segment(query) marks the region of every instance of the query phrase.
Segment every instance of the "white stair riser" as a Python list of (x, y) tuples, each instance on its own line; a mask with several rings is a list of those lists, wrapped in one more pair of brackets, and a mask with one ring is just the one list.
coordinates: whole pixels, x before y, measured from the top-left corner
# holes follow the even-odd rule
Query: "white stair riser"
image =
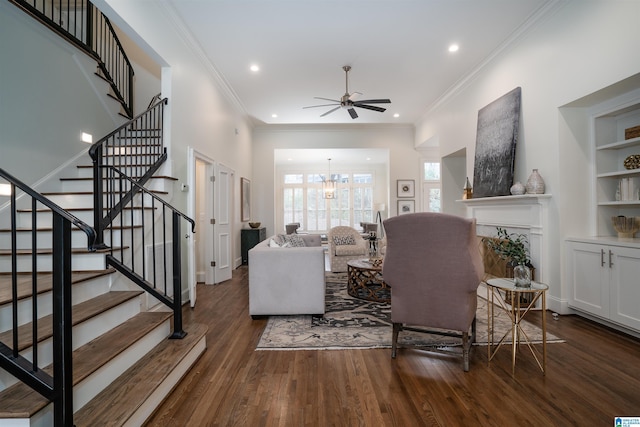
[[(80, 282), (73, 284), (72, 291), (72, 304), (78, 304), (105, 293), (110, 290), (114, 275), (108, 274), (93, 279)], [(21, 299), (18, 303), (18, 324), (22, 325), (31, 321), (32, 309), (32, 303), (30, 298), (26, 299)], [(49, 291), (38, 294), (38, 307), (39, 317), (43, 317), (52, 313), (52, 302), (51, 291)], [(11, 304), (0, 305), (0, 332), (4, 332), (10, 328), (12, 323), (12, 309)], [(137, 289), (133, 287), (130, 289)]]
[[(72, 255), (72, 269), (75, 271), (81, 271), (100, 270), (105, 269), (105, 254), (101, 253), (81, 253)], [(52, 256), (48, 254), (37, 255), (37, 263), (38, 271), (45, 272), (52, 271)], [(28, 272), (32, 271), (32, 259), (31, 255), (19, 255), (17, 258), (17, 272)], [(0, 271), (11, 271), (11, 260), (9, 255), (0, 256)]]
[[(72, 229), (71, 235), (73, 248), (88, 248), (88, 236), (82, 231), (77, 229)], [(17, 249), (32, 249), (32, 233), (27, 231), (17, 232), (16, 239)], [(36, 244), (38, 248), (52, 248), (52, 231), (38, 231)], [(112, 234), (108, 230), (104, 235), (105, 243), (110, 246), (120, 246), (121, 242), (121, 234), (120, 230), (115, 230)], [(10, 233), (0, 233), (0, 249), (11, 249)], [(110, 242), (113, 237), (113, 243)]]
[[(92, 181), (78, 180), (66, 180), (61, 182), (61, 192), (93, 192)], [(171, 180), (160, 178), (152, 178), (145, 183), (144, 187), (149, 190), (156, 191), (168, 191), (175, 180)], [(91, 205), (87, 206), (92, 206), (92, 198), (91, 201)], [(164, 197), (164, 195), (160, 195), (160, 197)]]
[[(132, 216), (130, 210), (126, 210), (122, 216), (122, 221), (123, 225), (131, 225), (132, 220), (134, 224), (140, 224), (143, 214), (141, 209), (135, 209)], [(37, 212), (36, 216), (37, 226), (41, 228), (52, 227), (52, 216), (51, 212)], [(92, 211), (71, 211), (70, 213), (88, 225), (92, 226), (94, 222)], [(18, 227), (26, 228), (31, 227), (32, 222), (31, 217), (31, 213), (23, 212), (18, 213)], [(120, 224), (120, 217), (116, 217), (114, 223), (119, 226)]]
[[(73, 348), (75, 350), (103, 334), (123, 323), (140, 312), (140, 296), (129, 300), (73, 327), (73, 334), (72, 338)], [(52, 363), (52, 338), (41, 341), (38, 345), (38, 362), (40, 366), (46, 366)], [(0, 380), (5, 380), (0, 382), (0, 391), (5, 387), (9, 387), (17, 381), (0, 369)], [(30, 347), (19, 353), (28, 360), (32, 360), (33, 356), (33, 348)], [(166, 325), (166, 331), (162, 330), (165, 338), (170, 334), (170, 326), (167, 320)], [(109, 384), (108, 380), (105, 384)]]

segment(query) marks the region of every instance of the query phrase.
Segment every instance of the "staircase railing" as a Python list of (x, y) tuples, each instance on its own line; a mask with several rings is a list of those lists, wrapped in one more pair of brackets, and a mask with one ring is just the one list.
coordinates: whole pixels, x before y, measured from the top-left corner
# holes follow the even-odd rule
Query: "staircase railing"
[[(122, 239), (131, 250), (125, 252), (124, 243), (118, 248), (111, 247), (106, 263), (111, 265), (158, 300), (173, 310), (173, 332), (170, 338), (183, 338), (186, 334), (183, 329), (182, 320), (181, 219), (191, 224), (191, 231), (195, 233), (195, 221), (182, 213), (165, 201), (114, 167), (103, 165), (105, 181), (107, 185), (107, 210), (111, 211), (113, 206), (120, 205), (121, 212), (111, 224), (109, 231), (112, 243), (116, 227), (121, 230)], [(147, 221), (147, 210), (152, 220)], [(133, 197), (126, 196), (133, 193)]]
[[(143, 187), (167, 158), (163, 140), (163, 109), (167, 102), (166, 98), (154, 104), (146, 111), (94, 144), (89, 151), (93, 160), (94, 180), (94, 226), (96, 230), (96, 246), (107, 249), (104, 238), (108, 229), (113, 237), (114, 227), (130, 229), (127, 245), (131, 248), (126, 255), (122, 244), (120, 251), (111, 247), (111, 253), (107, 257), (107, 262), (173, 310), (174, 325), (172, 338), (183, 338), (182, 320), (180, 219), (191, 222), (192, 230), (196, 231), (194, 221), (148, 190)], [(147, 222), (145, 215), (151, 212), (152, 220)], [(171, 216), (170, 226), (167, 220), (167, 213)]]
[(127, 117), (133, 117), (133, 81), (134, 73), (133, 68), (110, 21), (89, 0), (8, 0), (39, 20), (68, 41), (77, 46), (95, 59), (104, 77), (110, 84), (115, 98), (120, 102)]
[[(11, 266), (10, 281), (12, 300), (12, 336), (10, 344), (0, 342), (0, 366), (21, 381), (54, 403), (54, 426), (73, 426), (72, 335), (72, 320), (71, 275), (72, 268), (71, 231), (72, 227), (77, 227), (87, 235), (88, 241), (87, 246), (90, 251), (94, 251), (95, 233), (94, 229), (32, 189), (5, 171), (0, 168), (0, 181), (6, 181), (10, 189), (9, 207), (11, 222), (10, 231), (11, 239)], [(44, 214), (43, 210), (50, 213), (52, 225), (51, 237), (52, 241), (51, 261), (52, 299), (52, 346), (53, 372), (45, 372), (39, 364), (38, 324), (46, 321), (38, 319), (38, 279), (42, 277), (38, 272), (38, 258), (44, 255), (38, 248), (38, 235), (45, 233), (38, 231), (39, 216)], [(18, 261), (18, 254), (24, 253), (24, 248), (18, 248), (17, 190), (22, 191), (32, 212), (30, 225), (31, 239), (30, 247), (31, 261), (27, 266)], [(31, 278), (31, 289), (25, 292), (31, 293), (31, 306), (22, 308), (20, 303), (22, 290), (18, 278), (25, 275), (19, 271), (29, 271)], [(30, 333), (20, 339), (19, 328), (19, 318), (31, 316), (32, 327)], [(32, 346), (32, 361), (20, 355), (21, 348)]]

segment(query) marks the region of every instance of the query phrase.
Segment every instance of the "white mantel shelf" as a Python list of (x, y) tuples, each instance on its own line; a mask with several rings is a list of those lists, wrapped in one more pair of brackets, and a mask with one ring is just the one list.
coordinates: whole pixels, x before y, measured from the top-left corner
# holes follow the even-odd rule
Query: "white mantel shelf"
[(498, 196), (456, 200), (456, 202), (462, 203), (468, 205), (509, 204), (523, 204), (538, 203), (551, 199), (552, 195), (550, 194), (526, 194), (522, 195)]

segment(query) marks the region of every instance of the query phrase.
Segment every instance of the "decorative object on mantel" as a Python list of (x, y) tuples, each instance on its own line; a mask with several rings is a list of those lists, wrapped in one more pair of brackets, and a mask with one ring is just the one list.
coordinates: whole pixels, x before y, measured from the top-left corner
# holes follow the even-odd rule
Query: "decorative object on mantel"
[(466, 180), (465, 185), (463, 188), (463, 200), (471, 199), (473, 196), (473, 190), (468, 177), (466, 177)]
[(533, 170), (527, 181), (526, 186), (526, 193), (531, 194), (544, 194), (545, 190), (545, 184), (543, 179), (539, 173), (537, 168)]
[(261, 224), (261, 222), (250, 222), (248, 223), (251, 228), (256, 229), (254, 228), (259, 228)]
[(615, 216), (611, 218), (613, 226), (617, 233), (619, 238), (634, 238), (635, 233), (640, 229), (640, 217), (635, 217)]
[(521, 195), (525, 194), (525, 186), (521, 183), (518, 180), (510, 189), (510, 191), (512, 195)]
[(634, 154), (636, 155), (631, 155), (626, 158), (623, 163), (624, 167), (629, 170), (636, 169), (640, 168), (640, 154)]
[(496, 196), (508, 196), (513, 179), (515, 156), (515, 151), (518, 134), (521, 99), (521, 88), (518, 87), (479, 110), (478, 115), (475, 158), (473, 179), (474, 183), (473, 197), (478, 198)]
[(485, 244), (499, 256), (513, 265), (513, 273), (515, 286), (520, 287), (529, 287), (531, 284), (531, 265), (529, 253), (529, 243), (526, 234), (510, 233), (505, 229), (500, 227), (496, 227), (497, 231), (496, 239), (484, 239)]
[(625, 129), (625, 140), (634, 138), (639, 137), (640, 137), (640, 125), (638, 126), (637, 126)]

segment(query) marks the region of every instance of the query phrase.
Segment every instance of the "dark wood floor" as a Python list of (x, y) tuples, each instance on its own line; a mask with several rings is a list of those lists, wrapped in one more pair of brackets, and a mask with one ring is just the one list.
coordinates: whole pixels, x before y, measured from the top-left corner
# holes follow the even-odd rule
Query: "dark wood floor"
[(543, 376), (531, 356), (522, 351), (513, 377), (509, 351), (502, 348), (488, 367), (486, 347), (475, 347), (472, 352), (470, 372), (464, 374), (459, 358), (414, 350), (400, 350), (397, 360), (391, 360), (389, 349), (306, 351), (254, 351), (267, 320), (252, 320), (248, 313), (247, 269), (243, 267), (234, 272), (233, 280), (214, 286), (199, 286), (196, 309), (185, 308), (185, 322), (199, 322), (209, 325), (206, 352), (150, 420), (151, 426), (537, 426), (612, 426), (614, 416), (640, 416), (640, 340), (617, 333), (576, 316), (562, 316), (556, 322), (548, 315), (548, 330), (567, 341), (548, 345), (547, 375)]

